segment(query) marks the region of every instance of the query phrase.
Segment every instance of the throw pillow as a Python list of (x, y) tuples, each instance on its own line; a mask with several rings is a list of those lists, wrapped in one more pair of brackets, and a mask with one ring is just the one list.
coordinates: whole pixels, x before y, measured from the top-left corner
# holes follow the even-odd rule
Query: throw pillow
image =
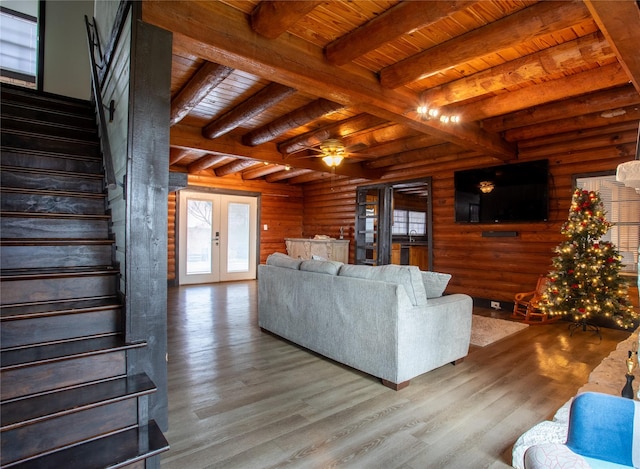
[(441, 297), (449, 282), (451, 275), (447, 274), (429, 271), (421, 272), (423, 282), (426, 293), (426, 298), (434, 298)]
[(300, 265), (299, 269), (302, 271), (314, 272), (319, 273), (323, 273), (331, 275), (337, 275), (338, 272), (343, 264), (342, 262), (326, 260), (303, 260)]
[(298, 270), (302, 260), (293, 258), (287, 255), (282, 253), (277, 252), (268, 256), (265, 264), (269, 265), (297, 270)]

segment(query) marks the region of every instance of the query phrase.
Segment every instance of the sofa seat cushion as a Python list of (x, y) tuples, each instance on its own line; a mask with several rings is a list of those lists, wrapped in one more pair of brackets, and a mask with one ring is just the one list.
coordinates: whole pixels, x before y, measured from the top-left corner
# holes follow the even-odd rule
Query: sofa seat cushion
[(277, 252), (272, 254), (267, 257), (266, 264), (269, 265), (297, 270), (299, 270), (300, 265), (302, 261), (301, 259), (296, 259), (282, 253)]
[(403, 286), (413, 306), (422, 306), (427, 304), (427, 298), (420, 270), (417, 266), (405, 266), (390, 264), (391, 265), (375, 266), (344, 264), (340, 269), (338, 276), (352, 277), (380, 281), (391, 283)]
[(452, 275), (443, 273), (429, 271), (421, 272), (423, 282), (426, 293), (426, 298), (436, 298), (442, 296)]
[(323, 273), (331, 275), (337, 275), (340, 269), (344, 264), (338, 261), (324, 260), (315, 260), (303, 260), (300, 264), (299, 270), (304, 271), (320, 273)]

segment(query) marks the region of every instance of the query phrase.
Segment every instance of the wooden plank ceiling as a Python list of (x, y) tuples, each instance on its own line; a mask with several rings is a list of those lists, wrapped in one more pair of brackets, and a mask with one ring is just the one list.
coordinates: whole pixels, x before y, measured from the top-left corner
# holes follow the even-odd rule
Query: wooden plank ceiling
[[(636, 129), (640, 118), (640, 10), (635, 0), (535, 1), (527, 0), (377, 1), (290, 1), (227, 0), (206, 2), (153, 0), (143, 2), (143, 20), (173, 32), (171, 139), (170, 170), (240, 177), (245, 180), (262, 179), (274, 183), (302, 184), (331, 176), (332, 172), (318, 157), (321, 142), (338, 138), (347, 148), (347, 158), (334, 170), (337, 175), (376, 180), (395, 167), (468, 150), (495, 157), (497, 162), (518, 160), (518, 149), (529, 141), (580, 129), (595, 129), (613, 124)], [(447, 123), (417, 113), (419, 104), (439, 109), (442, 115), (459, 116), (460, 123)]]

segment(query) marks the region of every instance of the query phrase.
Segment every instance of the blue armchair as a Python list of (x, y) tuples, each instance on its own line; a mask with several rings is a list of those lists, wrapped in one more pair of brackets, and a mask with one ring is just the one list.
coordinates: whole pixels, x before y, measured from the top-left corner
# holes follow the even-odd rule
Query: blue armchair
[(525, 452), (524, 461), (526, 469), (551, 469), (570, 468), (574, 469), (591, 468), (595, 469), (640, 468), (640, 402), (611, 395), (592, 392), (587, 392), (576, 397), (571, 404), (567, 440), (564, 445), (548, 443), (532, 446)]

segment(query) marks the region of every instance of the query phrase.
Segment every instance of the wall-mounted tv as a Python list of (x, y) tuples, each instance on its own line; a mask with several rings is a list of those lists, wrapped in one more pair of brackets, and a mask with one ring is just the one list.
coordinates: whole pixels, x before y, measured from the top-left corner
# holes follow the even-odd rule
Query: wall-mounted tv
[(548, 159), (527, 162), (508, 164), (483, 168), (459, 171), (454, 172), (455, 198), (455, 221), (463, 223), (489, 223), (546, 221), (548, 217), (549, 182)]

